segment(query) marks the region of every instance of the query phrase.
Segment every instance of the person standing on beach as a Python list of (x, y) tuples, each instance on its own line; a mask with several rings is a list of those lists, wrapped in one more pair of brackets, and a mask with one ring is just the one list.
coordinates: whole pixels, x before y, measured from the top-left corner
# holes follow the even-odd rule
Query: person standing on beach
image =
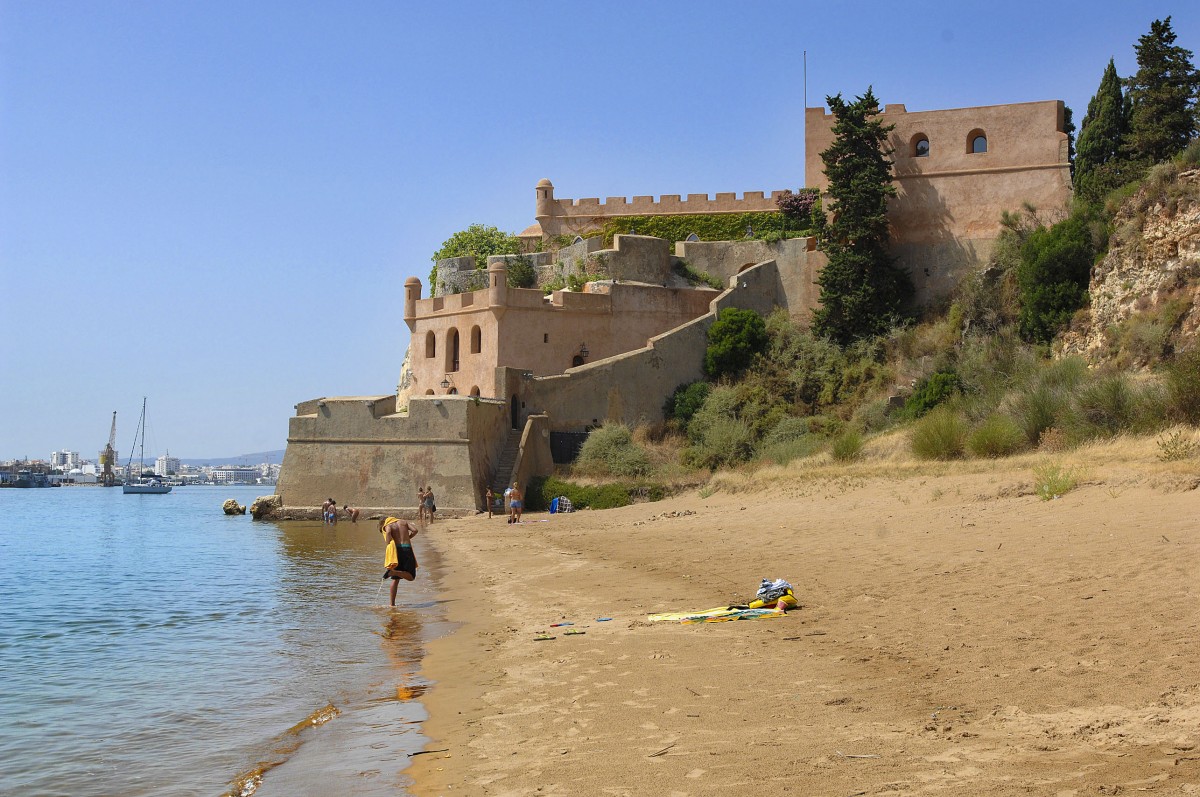
[(360, 515), (360, 510), (356, 508), (351, 508), (347, 505), (343, 505), (343, 511), (352, 523), (356, 523)]
[(322, 504), (322, 513), (323, 523), (327, 525), (336, 524), (336, 501), (330, 497)]
[(509, 523), (519, 523), (523, 509), (523, 495), (517, 482), (514, 482), (508, 493), (510, 516)]
[(487, 486), (484, 494), (485, 502), (489, 519), (491, 519), (493, 515), (493, 507), (494, 497), (493, 492), (490, 486)]
[(390, 591), (390, 606), (395, 606), (399, 580), (414, 581), (418, 564), (410, 542), (419, 532), (418, 527), (407, 520), (390, 516), (380, 521), (379, 531), (384, 535), (385, 546), (385, 568), (384, 579), (392, 578), (393, 582)]
[(424, 501), (423, 505), (428, 523), (432, 523), (434, 519), (434, 514), (436, 511), (436, 507), (433, 490), (431, 486), (426, 486), (424, 493)]

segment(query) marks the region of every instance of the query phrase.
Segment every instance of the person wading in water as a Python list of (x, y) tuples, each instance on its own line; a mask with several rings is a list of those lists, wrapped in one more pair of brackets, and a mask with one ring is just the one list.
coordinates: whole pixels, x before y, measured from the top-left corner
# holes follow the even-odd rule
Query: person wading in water
[(380, 522), (380, 532), (384, 535), (385, 547), (385, 572), (382, 578), (394, 580), (390, 591), (390, 606), (395, 606), (399, 580), (414, 581), (418, 564), (410, 542), (419, 532), (418, 527), (409, 521), (389, 516)]

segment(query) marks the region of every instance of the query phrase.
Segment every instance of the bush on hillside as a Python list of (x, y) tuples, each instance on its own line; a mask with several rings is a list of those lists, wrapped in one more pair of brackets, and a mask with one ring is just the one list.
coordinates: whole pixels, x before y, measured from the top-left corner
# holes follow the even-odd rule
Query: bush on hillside
[(911, 435), (911, 447), (914, 454), (921, 459), (949, 460), (958, 458), (963, 455), (967, 434), (967, 426), (959, 415), (945, 406), (932, 411), (914, 424)]
[(736, 308), (725, 308), (707, 332), (708, 344), (705, 356), (705, 372), (711, 378), (740, 373), (749, 366), (755, 355), (763, 351), (767, 343), (766, 325), (761, 315), (753, 311)]
[(661, 485), (613, 483), (590, 486), (577, 484), (552, 476), (534, 478), (526, 492), (526, 508), (530, 511), (546, 511), (554, 497), (565, 496), (570, 499), (575, 509), (605, 509), (625, 506), (637, 501), (657, 501), (664, 497), (665, 491)]
[(635, 443), (629, 428), (622, 424), (613, 424), (607, 423), (591, 431), (580, 450), (576, 463), (581, 469), (596, 473), (635, 477), (647, 474), (650, 469), (649, 457), (645, 449)]
[(847, 462), (857, 460), (861, 455), (864, 445), (862, 436), (855, 429), (848, 429), (832, 441), (830, 452), (834, 459), (841, 462)]
[(1090, 271), (1096, 252), (1088, 219), (1078, 214), (1050, 227), (1035, 230), (1029, 236), (1021, 250), (1021, 257), (1016, 273), (1020, 294), (1019, 328), (1023, 338), (1034, 343), (1049, 343), (1057, 333), (1067, 325), (1073, 315), (1086, 301)]
[(957, 373), (953, 371), (938, 371), (921, 381), (905, 403), (903, 414), (908, 418), (914, 419), (922, 417), (943, 402), (960, 391), (961, 383)]
[(689, 437), (693, 442), (684, 452), (685, 463), (695, 466), (712, 469), (728, 466), (746, 461), (753, 452), (754, 438), (748, 425), (742, 420), (730, 417), (717, 417), (710, 423), (694, 431), (699, 414), (689, 428)]
[(711, 384), (703, 381), (696, 381), (678, 386), (664, 406), (664, 415), (667, 420), (675, 420), (685, 427), (704, 403), (712, 389)]
[(1178, 355), (1166, 370), (1167, 408), (1174, 420), (1200, 426), (1200, 348)]
[(975, 457), (996, 458), (1008, 456), (1018, 452), (1027, 445), (1026, 435), (1020, 426), (1010, 417), (999, 414), (992, 414), (967, 437), (967, 448)]

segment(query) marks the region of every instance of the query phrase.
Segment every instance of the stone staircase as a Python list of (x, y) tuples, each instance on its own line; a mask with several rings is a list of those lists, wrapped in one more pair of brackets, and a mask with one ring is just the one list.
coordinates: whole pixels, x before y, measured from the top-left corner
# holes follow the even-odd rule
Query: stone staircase
[(518, 457), (522, 430), (510, 430), (504, 447), (498, 459), (490, 485), (494, 496), (502, 496), (506, 488), (512, 484), (509, 480)]

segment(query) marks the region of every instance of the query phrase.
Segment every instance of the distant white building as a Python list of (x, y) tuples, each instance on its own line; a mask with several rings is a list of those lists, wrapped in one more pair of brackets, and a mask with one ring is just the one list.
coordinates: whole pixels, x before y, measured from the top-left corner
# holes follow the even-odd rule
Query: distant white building
[(154, 471), (157, 476), (178, 475), (181, 471), (181, 466), (179, 458), (167, 455), (156, 458)]
[(219, 466), (211, 468), (210, 479), (215, 484), (230, 484), (234, 483), (255, 484), (261, 473), (261, 468), (257, 466), (252, 467), (238, 466)]
[(51, 454), (50, 463), (52, 467), (64, 470), (68, 470), (81, 467), (82, 461), (79, 452), (65, 450), (60, 451), (55, 451)]

